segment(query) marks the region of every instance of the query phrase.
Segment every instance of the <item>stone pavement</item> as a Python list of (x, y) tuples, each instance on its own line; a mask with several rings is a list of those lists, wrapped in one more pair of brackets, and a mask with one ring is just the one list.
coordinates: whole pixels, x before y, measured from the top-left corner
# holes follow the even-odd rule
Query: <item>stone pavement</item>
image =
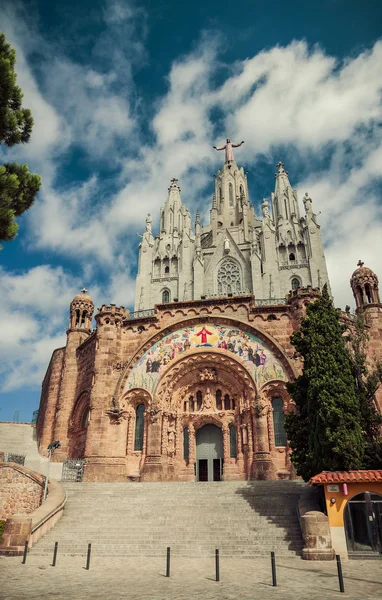
[(216, 583), (214, 558), (202, 560), (172, 557), (171, 578), (165, 578), (165, 558), (93, 557), (89, 571), (85, 571), (86, 556), (58, 556), (56, 568), (51, 567), (52, 557), (33, 556), (33, 549), (25, 566), (21, 564), (22, 557), (10, 558), (0, 556), (0, 600), (7, 600), (114, 600), (252, 600), (273, 598), (283, 600), (331, 600), (336, 598), (368, 600), (382, 598), (382, 562), (378, 560), (344, 562), (345, 593), (340, 593), (335, 562), (323, 563), (314, 563), (295, 558), (284, 558), (277, 561), (277, 571), (278, 587), (272, 588), (270, 561), (265, 559), (235, 559), (221, 558), (221, 581)]

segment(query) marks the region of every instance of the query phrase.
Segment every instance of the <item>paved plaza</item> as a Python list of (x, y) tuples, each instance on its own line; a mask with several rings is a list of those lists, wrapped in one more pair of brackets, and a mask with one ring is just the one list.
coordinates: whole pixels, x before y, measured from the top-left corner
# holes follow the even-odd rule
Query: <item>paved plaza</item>
[(325, 563), (313, 563), (296, 558), (280, 559), (277, 563), (277, 588), (272, 587), (270, 560), (262, 559), (220, 559), (221, 582), (215, 582), (215, 565), (214, 558), (202, 560), (172, 557), (171, 578), (165, 578), (165, 557), (128, 558), (92, 557), (89, 571), (85, 570), (86, 557), (58, 556), (56, 568), (51, 566), (52, 557), (33, 556), (33, 551), (28, 556), (26, 565), (21, 565), (22, 557), (12, 558), (0, 557), (0, 600), (7, 600), (65, 600), (115, 600), (119, 599), (138, 600), (192, 600), (197, 599), (210, 600), (250, 600), (276, 598), (286, 600), (329, 600), (335, 598), (368, 599), (382, 599), (382, 562), (377, 560), (344, 562), (345, 593), (340, 593), (335, 562)]

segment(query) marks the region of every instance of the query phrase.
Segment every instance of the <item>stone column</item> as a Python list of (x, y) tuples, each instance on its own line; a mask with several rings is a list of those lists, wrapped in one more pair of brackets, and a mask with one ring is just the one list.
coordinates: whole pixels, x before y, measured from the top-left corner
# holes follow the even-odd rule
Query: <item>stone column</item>
[(162, 415), (161, 411), (156, 413), (151, 413), (148, 419), (147, 438), (147, 450), (141, 476), (141, 481), (161, 481), (163, 478), (163, 462), (161, 442), (162, 442)]
[(134, 414), (130, 412), (129, 412), (127, 416), (127, 429), (126, 450), (126, 454), (128, 455), (133, 453), (134, 447), (134, 442), (133, 438), (134, 428), (135, 412)]
[(276, 471), (271, 456), (269, 444), (268, 423), (268, 414), (270, 407), (268, 399), (258, 395), (256, 398), (254, 415), (255, 437), (255, 450), (254, 459), (252, 465), (252, 477), (256, 479), (265, 480), (271, 480), (276, 479)]
[(191, 421), (188, 426), (189, 432), (189, 469), (191, 470), (191, 474), (193, 477), (195, 473), (196, 457), (196, 434), (194, 425)]

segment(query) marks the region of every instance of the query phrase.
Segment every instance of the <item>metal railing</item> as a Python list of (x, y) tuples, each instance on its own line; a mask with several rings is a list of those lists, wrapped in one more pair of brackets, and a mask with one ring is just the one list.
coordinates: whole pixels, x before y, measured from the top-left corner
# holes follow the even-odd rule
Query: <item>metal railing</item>
[(285, 305), (287, 301), (285, 297), (284, 298), (280, 298), (260, 299), (256, 299), (255, 297), (255, 306), (270, 306)]
[(132, 319), (139, 319), (144, 318), (151, 317), (155, 315), (155, 310), (153, 309), (147, 309), (145, 310), (141, 310), (130, 312), (129, 318)]
[(26, 456), (24, 455), (12, 453), (5, 453), (4, 457), (4, 461), (7, 462), (13, 462), (19, 464), (23, 466), (24, 465)]

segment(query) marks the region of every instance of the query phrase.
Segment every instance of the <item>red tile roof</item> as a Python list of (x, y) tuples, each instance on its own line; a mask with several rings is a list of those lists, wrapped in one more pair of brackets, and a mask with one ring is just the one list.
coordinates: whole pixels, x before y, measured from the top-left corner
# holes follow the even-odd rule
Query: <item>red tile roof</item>
[(351, 483), (374, 482), (382, 482), (382, 470), (351, 470), (349, 471), (338, 471), (334, 472), (324, 471), (316, 475), (310, 479), (309, 483), (313, 485), (337, 483)]

